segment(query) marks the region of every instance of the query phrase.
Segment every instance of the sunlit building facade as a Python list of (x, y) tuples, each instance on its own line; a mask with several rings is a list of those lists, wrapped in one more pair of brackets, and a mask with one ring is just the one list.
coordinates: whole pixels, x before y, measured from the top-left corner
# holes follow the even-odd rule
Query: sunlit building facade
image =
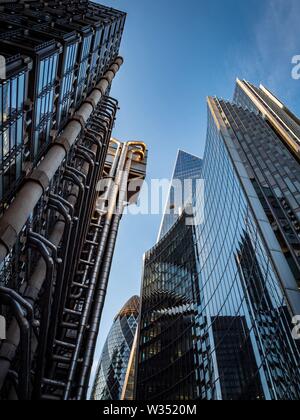
[[(238, 151), (247, 170), (281, 247), (283, 253), (300, 287), (300, 172), (299, 168), (300, 156), (300, 122), (298, 118), (268, 90), (262, 85), (258, 88), (248, 82), (238, 80), (234, 98), (234, 103), (246, 111), (239, 110), (237, 114), (236, 108), (224, 103), (222, 106), (226, 108), (229, 121), (237, 120), (239, 140)], [(249, 114), (249, 110), (254, 114)], [(245, 120), (248, 125), (244, 125)]]
[(92, 400), (121, 400), (124, 388), (127, 386), (126, 379), (127, 372), (131, 369), (130, 358), (132, 351), (138, 323), (139, 309), (140, 301), (139, 297), (135, 296), (129, 300), (118, 314), (115, 319), (106, 341), (99, 364), (92, 393)]
[[(204, 198), (200, 197), (195, 201), (198, 208), (204, 207), (205, 220), (200, 225), (186, 226), (184, 212), (178, 221), (152, 250), (146, 254), (143, 281), (136, 392), (137, 399), (158, 400), (300, 400), (299, 343), (292, 338), (292, 317), (300, 312), (300, 295), (295, 273), (284, 252), (277, 235), (277, 226), (271, 222), (268, 212), (269, 208), (261, 196), (267, 169), (259, 179), (254, 159), (262, 160), (268, 165), (268, 154), (273, 153), (272, 162), (285, 166), (281, 158), (289, 160), (292, 182), (299, 178), (300, 172), (296, 161), (271, 127), (260, 114), (240, 105), (232, 104), (216, 98), (208, 98), (208, 123), (207, 140), (202, 172), (205, 183)], [(249, 147), (242, 154), (242, 148), (245, 144)]]

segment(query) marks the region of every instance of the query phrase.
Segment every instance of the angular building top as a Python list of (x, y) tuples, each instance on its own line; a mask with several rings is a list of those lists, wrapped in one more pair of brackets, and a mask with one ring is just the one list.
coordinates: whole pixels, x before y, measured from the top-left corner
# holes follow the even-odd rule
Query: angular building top
[[(287, 260), (299, 285), (300, 285), (300, 171), (299, 163), (300, 137), (300, 121), (287, 107), (262, 85), (258, 88), (248, 82), (238, 80), (234, 98), (235, 106), (218, 100), (218, 105), (225, 113), (230, 125), (233, 119), (237, 120), (235, 131), (238, 131), (239, 140), (237, 145), (240, 154), (250, 176), (253, 180), (263, 205)], [(243, 125), (241, 121), (247, 122), (247, 128)], [(239, 118), (235, 119), (238, 113)]]
[(159, 240), (163, 238), (178, 219), (186, 204), (192, 204), (196, 189), (196, 180), (201, 179), (201, 175), (203, 160), (197, 157), (179, 149), (178, 153), (167, 202), (165, 211), (159, 233)]
[(259, 88), (244, 80), (242, 81), (238, 79), (234, 99), (235, 103), (248, 109), (254, 112), (259, 113), (264, 117), (298, 159), (300, 159), (300, 120), (272, 93), (261, 84)]

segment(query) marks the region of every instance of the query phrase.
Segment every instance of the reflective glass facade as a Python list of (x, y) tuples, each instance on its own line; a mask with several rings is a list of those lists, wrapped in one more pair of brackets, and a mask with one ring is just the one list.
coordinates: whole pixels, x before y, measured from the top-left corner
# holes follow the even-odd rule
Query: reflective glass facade
[[(136, 395), (138, 399), (185, 400), (298, 400), (300, 396), (299, 346), (292, 338), (291, 318), (299, 307), (300, 297), (295, 278), (286, 260), (256, 191), (256, 179), (248, 174), (237, 145), (242, 137), (236, 131), (240, 121), (237, 115), (229, 122), (229, 114), (223, 102), (210, 98), (208, 102), (208, 133), (202, 172), (205, 183), (204, 203), (200, 196), (196, 205), (205, 207), (205, 222), (195, 227), (186, 226), (184, 216), (152, 250), (146, 254), (143, 284)], [(258, 133), (263, 129), (254, 113), (248, 112), (247, 118), (253, 122), (252, 126), (242, 111), (244, 130), (249, 129), (249, 144), (253, 136), (252, 129)], [(270, 133), (265, 126), (263, 133)], [(256, 145), (257, 154), (261, 151)]]
[(137, 382), (137, 400), (148, 400), (187, 400), (197, 398), (197, 369), (198, 361), (194, 358), (197, 351), (196, 330), (198, 311), (200, 304), (200, 294), (195, 244), (195, 232), (194, 228), (185, 224), (185, 214), (184, 212), (174, 225), (157, 245), (145, 255), (145, 261), (139, 343)]
[(126, 374), (129, 366), (129, 362), (132, 349), (137, 328), (140, 301), (138, 297), (134, 295), (126, 304), (115, 319), (106, 341), (99, 364), (93, 389), (92, 396), (92, 400), (121, 400), (123, 388), (125, 383)]
[[(262, 204), (279, 242), (283, 253), (300, 287), (300, 167), (298, 158), (287, 144), (284, 133), (289, 133), (290, 138), (300, 133), (300, 127), (298, 119), (263, 87), (257, 88), (247, 82), (238, 82), (235, 93), (234, 105), (221, 101), (219, 103), (238, 140), (235, 143), (242, 160), (253, 183)], [(268, 112), (275, 116), (278, 124), (286, 130), (282, 133), (279, 132), (268, 119)], [(266, 109), (267, 116), (263, 113)]]
[(178, 218), (185, 205), (192, 204), (194, 196), (196, 192), (196, 184), (197, 180), (201, 179), (202, 160), (199, 158), (181, 150), (179, 150), (175, 166), (174, 172), (164, 215), (159, 235), (159, 241), (163, 237), (174, 224)]

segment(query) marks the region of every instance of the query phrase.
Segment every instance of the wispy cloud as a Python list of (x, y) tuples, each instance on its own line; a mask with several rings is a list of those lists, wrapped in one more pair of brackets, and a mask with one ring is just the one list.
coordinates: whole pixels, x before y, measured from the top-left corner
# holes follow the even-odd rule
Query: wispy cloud
[(257, 22), (253, 23), (252, 34), (252, 42), (243, 52), (238, 48), (233, 51), (232, 63), (238, 73), (239, 77), (246, 78), (256, 83), (262, 82), (271, 89), (286, 100), (293, 102), (299, 94), (300, 83), (293, 80), (291, 76), (292, 66), (291, 60), (294, 55), (300, 54), (300, 27), (299, 23), (300, 13), (300, 0), (264, 0), (263, 12), (257, 16)]

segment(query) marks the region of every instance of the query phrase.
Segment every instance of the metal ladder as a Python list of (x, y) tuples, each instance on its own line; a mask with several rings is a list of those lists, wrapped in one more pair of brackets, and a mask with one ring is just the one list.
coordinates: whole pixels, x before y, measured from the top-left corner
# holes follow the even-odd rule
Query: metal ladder
[[(103, 218), (101, 214), (91, 220), (86, 237), (74, 279), (70, 287), (63, 312), (63, 316), (54, 342), (54, 346), (52, 356), (52, 363), (54, 367), (52, 370), (51, 378), (43, 378), (43, 390), (42, 399), (50, 400), (54, 400), (68, 399), (72, 398), (72, 387), (66, 395), (68, 381), (70, 384), (70, 376), (75, 375), (71, 370), (71, 363), (74, 357), (75, 350), (78, 349), (79, 329), (83, 322), (85, 323), (84, 327), (88, 330), (88, 317), (84, 320), (84, 312), (89, 310), (91, 304), (90, 273), (94, 265), (94, 260), (100, 240), (103, 227)], [(77, 358), (77, 363), (80, 364), (81, 360)]]

